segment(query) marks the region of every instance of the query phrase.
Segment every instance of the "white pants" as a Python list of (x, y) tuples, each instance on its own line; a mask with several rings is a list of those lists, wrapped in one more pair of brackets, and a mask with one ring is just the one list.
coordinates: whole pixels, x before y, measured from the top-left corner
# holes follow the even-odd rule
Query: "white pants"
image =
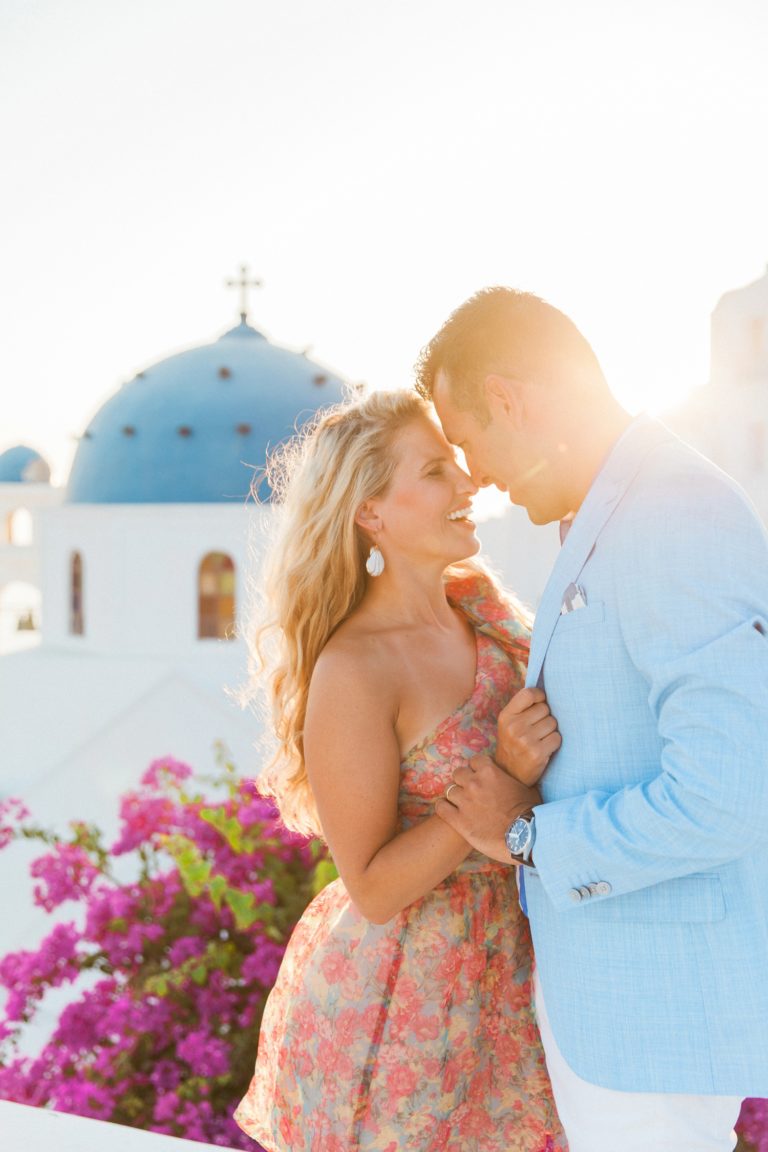
[(549, 1023), (539, 982), (536, 974), (534, 980), (536, 1014), (555, 1100), (571, 1152), (720, 1152), (732, 1152), (736, 1143), (734, 1128), (742, 1101), (738, 1097), (622, 1092), (596, 1086), (578, 1077), (566, 1063), (555, 1042)]

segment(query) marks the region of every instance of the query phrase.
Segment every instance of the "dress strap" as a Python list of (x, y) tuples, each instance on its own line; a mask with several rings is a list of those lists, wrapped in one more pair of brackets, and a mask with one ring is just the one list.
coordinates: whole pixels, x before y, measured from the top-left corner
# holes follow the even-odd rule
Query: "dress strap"
[(521, 605), (512, 598), (507, 598), (488, 575), (479, 571), (449, 579), (446, 584), (446, 594), (450, 602), (465, 614), (477, 631), (492, 638), (511, 659), (524, 679), (530, 648), (531, 629), (529, 617)]

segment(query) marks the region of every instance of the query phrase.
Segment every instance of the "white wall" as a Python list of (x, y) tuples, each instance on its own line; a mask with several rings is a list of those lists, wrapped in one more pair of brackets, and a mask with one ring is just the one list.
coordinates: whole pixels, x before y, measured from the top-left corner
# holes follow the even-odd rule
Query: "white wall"
[[(42, 552), (40, 540), (40, 519), (46, 509), (60, 505), (63, 495), (62, 490), (43, 483), (18, 482), (14, 483), (0, 483), (0, 587), (13, 582), (25, 582), (39, 587), (41, 582)], [(13, 543), (8, 538), (8, 520), (11, 515), (21, 509), (28, 511), (32, 520), (32, 540), (27, 543)]]
[[(252, 506), (212, 504), (184, 504), (180, 505), (66, 505), (46, 515), (40, 526), (45, 545), (42, 578), (44, 644), (88, 653), (171, 655), (193, 660), (210, 641), (198, 641), (198, 569), (207, 552), (222, 551), (232, 556), (236, 569), (236, 597), (239, 613), (245, 601), (246, 576), (252, 562), (248, 555), (248, 536), (269, 518), (269, 510)], [(71, 556), (79, 550), (83, 566), (84, 636), (71, 636), (69, 629)]]
[(0, 1148), (5, 1152), (203, 1152), (207, 1149), (214, 1149), (213, 1145), (145, 1132), (132, 1128), (74, 1116), (67, 1114), (0, 1101)]
[(764, 523), (768, 524), (768, 277), (768, 273), (761, 280), (728, 294), (721, 299), (713, 313), (710, 381), (691, 395), (685, 403), (663, 415), (663, 419), (676, 432), (735, 479), (752, 499)]
[(768, 377), (768, 270), (763, 277), (753, 283), (725, 294), (714, 309), (711, 320), (711, 361), (710, 380), (716, 387), (722, 385), (729, 389), (753, 379)]

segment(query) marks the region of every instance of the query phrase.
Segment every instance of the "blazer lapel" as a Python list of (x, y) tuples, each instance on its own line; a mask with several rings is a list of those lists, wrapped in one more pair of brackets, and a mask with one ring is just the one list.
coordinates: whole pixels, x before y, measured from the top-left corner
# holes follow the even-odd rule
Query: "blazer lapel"
[(616, 443), (590, 488), (582, 505), (574, 519), (545, 587), (540, 605), (536, 613), (526, 680), (528, 687), (539, 683), (547, 650), (560, 614), (565, 593), (571, 583), (576, 582), (594, 547), (597, 538), (623, 497), (647, 455), (658, 445), (676, 438), (663, 424), (646, 416), (639, 416), (628, 428)]

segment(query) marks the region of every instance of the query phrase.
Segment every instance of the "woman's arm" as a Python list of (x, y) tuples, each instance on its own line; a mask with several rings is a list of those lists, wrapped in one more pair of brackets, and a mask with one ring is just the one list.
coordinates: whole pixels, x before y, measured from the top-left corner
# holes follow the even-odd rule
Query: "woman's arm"
[(348, 659), (347, 653), (326, 650), (315, 667), (310, 688), (304, 734), (305, 761), (323, 832), (341, 877), (359, 911), (373, 923), (383, 923), (434, 888), (459, 865), (471, 850), (469, 844), (434, 814), (406, 831), (398, 832), (398, 795), (400, 784), (400, 751), (396, 735), (397, 699), (385, 677)]

